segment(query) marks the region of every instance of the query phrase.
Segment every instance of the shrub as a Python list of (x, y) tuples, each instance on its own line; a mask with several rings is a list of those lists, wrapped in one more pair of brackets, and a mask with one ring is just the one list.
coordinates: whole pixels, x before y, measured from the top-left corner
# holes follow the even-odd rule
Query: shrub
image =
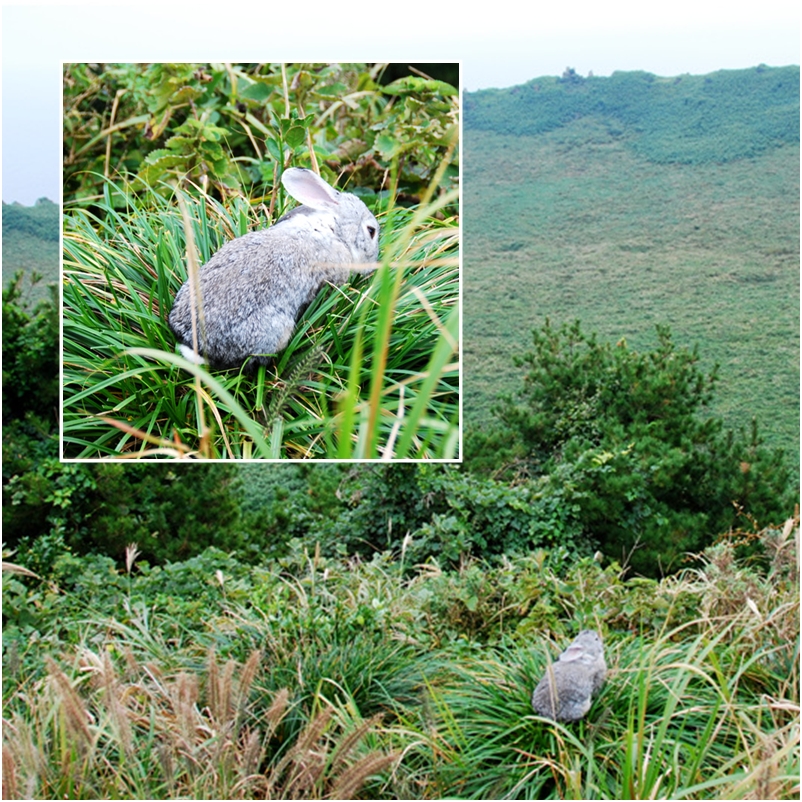
[(497, 409), (498, 418), (521, 450), (513, 469), (538, 479), (546, 492), (561, 498), (564, 525), (589, 542), (596, 541), (609, 556), (629, 563), (637, 572), (653, 575), (670, 567), (686, 552), (700, 550), (716, 533), (730, 529), (743, 509), (765, 524), (778, 519), (792, 503), (794, 491), (782, 452), (763, 449), (755, 423), (751, 436), (724, 432), (723, 421), (707, 413), (716, 383), (716, 371), (707, 376), (699, 370), (697, 352), (675, 347), (669, 328), (657, 326), (657, 348), (644, 354), (631, 351), (623, 340), (614, 346), (599, 343), (593, 335), (584, 335), (578, 322), (555, 329), (549, 323), (533, 333), (534, 349), (516, 360), (526, 371), (520, 393), (503, 399)]
[(57, 537), (64, 547), (79, 555), (95, 551), (121, 560), (127, 545), (135, 541), (148, 559), (159, 562), (182, 559), (198, 553), (211, 544), (235, 551), (243, 542), (243, 526), (240, 516), (240, 493), (235, 466), (222, 464), (216, 471), (210, 465), (188, 464), (182, 472), (171, 471), (168, 466), (120, 465), (99, 465), (64, 463), (50, 457), (11, 477), (4, 489), (9, 505), (5, 536), (7, 544), (19, 549), (21, 562), (33, 570), (47, 574), (58, 551), (48, 550), (49, 557), (43, 561), (41, 537)]
[[(68, 64), (64, 65), (64, 201), (90, 207), (105, 196), (106, 205), (124, 209), (129, 199), (114, 184), (105, 186), (101, 176), (135, 175), (134, 191), (169, 185), (176, 179), (203, 186), (217, 200), (235, 195), (249, 195), (262, 199), (276, 188), (281, 167), (288, 165), (289, 154), (310, 153), (313, 165), (324, 162), (333, 173), (348, 173), (356, 186), (379, 185), (381, 174), (395, 162), (397, 189), (416, 196), (431, 182), (449, 145), (448, 129), (456, 125), (455, 106), (456, 89), (446, 83), (408, 76), (384, 85), (381, 80), (387, 64), (210, 64), (206, 63), (100, 64)], [(453, 152), (445, 184), (457, 177), (457, 155)]]
[(343, 483), (339, 493), (346, 505), (335, 519), (320, 522), (318, 529), (310, 533), (327, 552), (356, 553), (365, 556), (389, 550), (397, 555), (403, 550), (408, 565), (433, 559), (443, 566), (451, 567), (468, 557), (489, 558), (503, 554), (525, 553), (535, 548), (561, 545), (569, 554), (590, 553), (591, 542), (581, 537), (578, 529), (559, 507), (559, 493), (551, 494), (534, 485), (513, 485), (465, 472), (454, 466), (434, 465), (394, 464), (353, 470)]
[(32, 310), (21, 303), (23, 274), (18, 272), (13, 281), (3, 291), (3, 424), (30, 416), (51, 424), (55, 423), (59, 401), (58, 353), (59, 325), (57, 290), (55, 286), (49, 286), (50, 297), (37, 303)]

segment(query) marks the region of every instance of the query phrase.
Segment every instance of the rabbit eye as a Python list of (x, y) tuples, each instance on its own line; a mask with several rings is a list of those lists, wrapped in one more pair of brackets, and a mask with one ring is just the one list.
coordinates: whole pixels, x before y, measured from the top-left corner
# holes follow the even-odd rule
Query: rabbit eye
[(376, 228), (372, 226), (368, 225), (367, 228), (370, 238), (372, 239), (375, 237), (376, 233)]

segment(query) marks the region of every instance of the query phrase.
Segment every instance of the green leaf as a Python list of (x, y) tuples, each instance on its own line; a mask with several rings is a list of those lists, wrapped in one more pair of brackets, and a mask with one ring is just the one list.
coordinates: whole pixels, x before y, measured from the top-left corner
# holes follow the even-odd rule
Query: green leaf
[(292, 150), (296, 149), (304, 143), (306, 139), (306, 132), (303, 127), (295, 125), (287, 130), (285, 134), (285, 141)]
[(402, 147), (400, 143), (388, 134), (384, 133), (376, 137), (374, 145), (375, 149), (381, 154), (383, 158), (390, 160), (395, 157)]
[(267, 100), (274, 93), (274, 88), (266, 83), (262, 82), (253, 82), (239, 92), (240, 99), (261, 103)]
[(394, 95), (405, 95), (419, 93), (432, 93), (444, 96), (455, 96), (458, 94), (456, 89), (451, 85), (446, 82), (414, 76), (408, 76), (395, 81), (383, 88), (383, 93)]
[(274, 139), (268, 137), (265, 142), (268, 153), (279, 163), (283, 163), (283, 156), (281, 148), (278, 142)]

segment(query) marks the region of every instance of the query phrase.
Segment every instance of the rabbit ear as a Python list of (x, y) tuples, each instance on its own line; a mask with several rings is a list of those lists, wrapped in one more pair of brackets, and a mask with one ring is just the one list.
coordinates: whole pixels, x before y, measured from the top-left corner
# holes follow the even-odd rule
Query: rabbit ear
[(282, 183), (291, 196), (301, 203), (316, 209), (329, 209), (334, 205), (338, 205), (340, 193), (324, 181), (312, 171), (304, 168), (288, 168), (282, 175)]
[(571, 644), (559, 657), (560, 662), (571, 662), (580, 659), (585, 652), (584, 648), (580, 645), (576, 644)]

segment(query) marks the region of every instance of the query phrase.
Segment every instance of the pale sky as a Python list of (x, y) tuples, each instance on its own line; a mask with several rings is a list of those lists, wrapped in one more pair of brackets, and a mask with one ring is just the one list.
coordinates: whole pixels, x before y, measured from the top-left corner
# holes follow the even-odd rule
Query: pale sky
[(664, 76), (752, 67), (762, 63), (775, 67), (800, 63), (799, 0), (675, 0), (663, 4), (624, 0), (584, 0), (475, 3), (475, 12), (449, 4), (343, 4), (334, 0), (307, 0), (303, 3), (215, 4), (142, 3), (135, 5), (105, 1), (94, 5), (2, 5), (2, 200), (30, 205), (42, 196), (59, 201), (61, 180), (60, 77), (62, 61), (235, 61), (239, 62), (278, 61), (460, 61), (464, 90), (513, 86), (544, 75), (560, 75), (568, 65), (581, 74), (608, 75), (617, 70), (643, 70)]

